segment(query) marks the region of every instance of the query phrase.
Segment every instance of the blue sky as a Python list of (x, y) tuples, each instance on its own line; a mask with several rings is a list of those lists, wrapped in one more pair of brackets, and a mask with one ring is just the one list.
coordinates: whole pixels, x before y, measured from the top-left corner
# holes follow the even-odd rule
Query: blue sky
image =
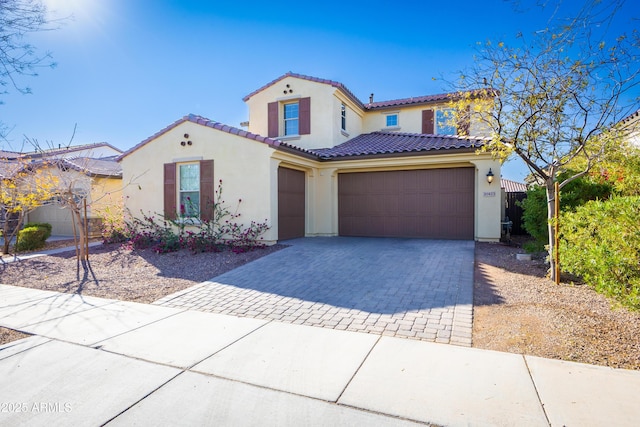
[[(20, 151), (25, 135), (45, 146), (67, 145), (77, 124), (73, 145), (105, 141), (124, 151), (190, 112), (237, 127), (249, 116), (242, 98), (257, 88), (289, 71), (340, 81), (363, 101), (373, 92), (377, 101), (438, 93), (450, 90), (442, 79), (453, 81), (460, 70), (472, 66), (475, 43), (490, 40), (511, 40), (519, 30), (526, 34), (546, 27), (548, 15), (558, 3), (550, 1), (546, 9), (528, 8), (525, 1), (520, 2), (522, 11), (515, 11), (513, 3), (500, 0), (470, 1), (336, 1), (310, 2), (137, 0), (44, 0), (56, 17), (74, 15), (59, 30), (33, 35), (29, 40), (42, 52), (52, 52), (57, 68), (40, 70), (37, 78), (20, 79), (20, 83), (31, 88), (32, 94), (22, 95), (14, 91), (1, 97), (0, 120), (11, 129), (6, 141), (0, 141), (0, 149)], [(630, 29), (640, 21), (630, 19), (640, 16), (640, 6), (629, 0), (618, 27)], [(527, 172), (518, 162), (508, 162), (503, 168), (504, 178), (522, 180)], [(564, 0), (560, 12), (576, 10), (582, 1)]]

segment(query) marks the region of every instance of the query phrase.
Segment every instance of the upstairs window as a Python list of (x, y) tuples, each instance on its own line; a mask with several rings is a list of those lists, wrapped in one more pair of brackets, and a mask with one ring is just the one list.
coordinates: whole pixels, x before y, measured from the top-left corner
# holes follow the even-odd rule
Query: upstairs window
[(454, 114), (454, 110), (450, 108), (445, 109), (440, 109), (436, 110), (436, 128), (435, 133), (441, 135), (456, 135), (456, 127), (454, 121), (455, 119)]
[(396, 113), (392, 114), (390, 114), (386, 115), (386, 127), (389, 128), (394, 127), (398, 127), (398, 114)]
[(341, 129), (344, 131), (346, 131), (346, 106), (343, 102), (343, 104), (341, 104)]
[(179, 164), (179, 203), (180, 209), (179, 213), (180, 217), (193, 218), (198, 218), (200, 213), (200, 167), (199, 163), (192, 163), (188, 164)]
[(296, 103), (292, 103), (284, 104), (284, 135), (286, 136), (299, 134), (299, 105), (296, 101)]

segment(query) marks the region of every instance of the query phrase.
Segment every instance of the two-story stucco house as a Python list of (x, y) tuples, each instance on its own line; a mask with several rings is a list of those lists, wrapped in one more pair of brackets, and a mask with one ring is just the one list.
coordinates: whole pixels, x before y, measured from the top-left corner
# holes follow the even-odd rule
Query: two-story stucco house
[[(494, 241), (499, 240), (501, 210), (499, 180), (500, 164), (487, 153), (477, 153), (484, 141), (480, 134), (477, 124), (470, 123), (453, 126), (447, 118), (448, 103), (453, 95), (448, 94), (364, 103), (340, 83), (292, 73), (287, 73), (246, 96), (244, 100), (249, 108), (248, 130), (232, 127), (195, 115), (186, 116), (127, 151), (120, 158), (124, 183), (135, 183), (124, 188), (127, 208), (135, 214), (141, 211), (175, 216), (188, 198), (199, 212), (186, 212), (195, 216), (208, 217), (206, 200), (213, 200), (215, 188), (222, 179), (226, 204), (233, 206), (235, 200), (242, 199), (242, 221), (267, 221), (271, 227), (264, 238), (269, 242), (305, 236), (337, 236), (408, 237)], [(492, 184), (488, 176), (497, 178)]]

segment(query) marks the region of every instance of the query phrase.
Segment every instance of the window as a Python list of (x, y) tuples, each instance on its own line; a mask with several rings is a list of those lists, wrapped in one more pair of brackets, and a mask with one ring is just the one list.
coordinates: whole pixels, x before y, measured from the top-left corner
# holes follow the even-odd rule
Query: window
[(346, 106), (343, 102), (343, 104), (341, 104), (341, 129), (344, 131), (346, 131)]
[(386, 115), (386, 127), (398, 127), (398, 114), (396, 113), (392, 114), (390, 114)]
[(286, 136), (299, 134), (299, 105), (296, 101), (296, 103), (292, 103), (284, 104), (284, 135)]
[(438, 109), (436, 112), (436, 134), (445, 135), (456, 135), (456, 127), (454, 121), (455, 119), (453, 109), (447, 108), (449, 109)]
[(200, 167), (199, 163), (193, 163), (189, 164), (183, 164), (179, 165), (179, 204), (180, 208), (179, 215), (182, 217), (195, 218), (199, 217), (200, 209)]

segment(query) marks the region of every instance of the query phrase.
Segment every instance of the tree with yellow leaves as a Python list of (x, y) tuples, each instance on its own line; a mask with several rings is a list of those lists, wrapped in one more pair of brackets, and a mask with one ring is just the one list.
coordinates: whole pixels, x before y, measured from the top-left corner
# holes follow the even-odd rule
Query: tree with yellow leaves
[(58, 179), (50, 174), (46, 170), (23, 161), (15, 161), (13, 162), (1, 162), (0, 167), (0, 209), (4, 217), (2, 232), (4, 237), (3, 253), (9, 253), (10, 242), (15, 238), (27, 214), (37, 208), (51, 202), (56, 193)]

